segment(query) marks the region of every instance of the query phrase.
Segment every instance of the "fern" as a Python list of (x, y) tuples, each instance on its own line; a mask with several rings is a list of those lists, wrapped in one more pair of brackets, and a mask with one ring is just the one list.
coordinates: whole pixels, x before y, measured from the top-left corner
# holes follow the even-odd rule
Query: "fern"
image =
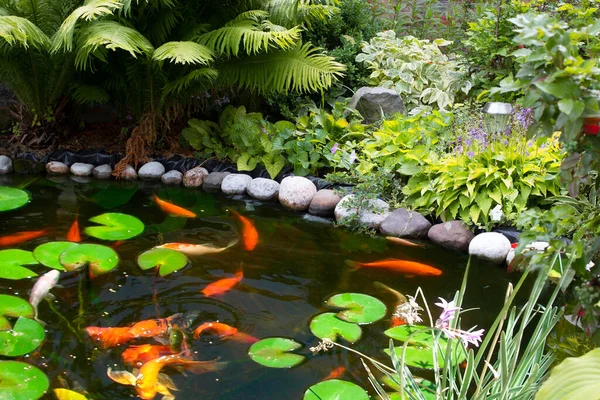
[(161, 61), (168, 60), (176, 64), (199, 64), (206, 65), (213, 60), (213, 55), (211, 50), (206, 46), (196, 43), (188, 41), (184, 41), (180, 42), (167, 42), (155, 50), (153, 57), (154, 60)]
[(164, 103), (169, 96), (178, 95), (192, 88), (195, 90), (202, 88), (206, 89), (211, 86), (218, 76), (218, 70), (211, 68), (203, 68), (194, 70), (182, 77), (170, 82), (164, 86), (161, 101)]
[(50, 41), (46, 34), (30, 21), (24, 18), (16, 16), (0, 16), (0, 39), (4, 40), (9, 47), (4, 46), (0, 41), (0, 50), (4, 49), (7, 53), (8, 48), (16, 45), (25, 48), (32, 47), (39, 50), (47, 49), (50, 45)]
[(79, 104), (87, 105), (100, 104), (106, 103), (110, 99), (110, 95), (103, 89), (97, 86), (87, 85), (74, 85), (74, 90), (72, 96), (75, 102)]

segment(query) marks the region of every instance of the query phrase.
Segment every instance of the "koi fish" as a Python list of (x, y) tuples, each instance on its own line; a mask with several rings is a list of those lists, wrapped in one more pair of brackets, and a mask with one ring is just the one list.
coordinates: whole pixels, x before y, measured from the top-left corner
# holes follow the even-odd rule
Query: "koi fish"
[(239, 270), (234, 277), (221, 279), (208, 285), (201, 291), (205, 296), (209, 297), (219, 295), (225, 293), (231, 289), (240, 282), (243, 278), (243, 272)]
[[(155, 384), (156, 393), (163, 395), (163, 400), (175, 400), (175, 398), (169, 390), (179, 390), (168, 376), (162, 373), (159, 373), (157, 379), (156, 386)], [(130, 385), (135, 387), (139, 371), (135, 369), (131, 372), (127, 371), (114, 371), (109, 367), (107, 370), (107, 374), (110, 379), (118, 383), (125, 385)]]
[(47, 234), (51, 230), (47, 228), (42, 230), (32, 231), (25, 231), (14, 234), (8, 236), (0, 237), (0, 247), (12, 246), (26, 242), (43, 236)]
[(242, 231), (243, 245), (245, 250), (249, 251), (253, 251), (256, 247), (258, 243), (259, 237), (258, 231), (256, 229), (253, 222), (249, 219), (243, 216), (236, 211), (230, 208), (230, 212), (241, 222), (242, 226)]
[(215, 322), (208, 322), (199, 326), (194, 330), (193, 335), (194, 339), (198, 339), (204, 331), (213, 331), (221, 338), (226, 338), (231, 339), (238, 342), (247, 343), (254, 343), (258, 341), (258, 339), (252, 336), (245, 333), (241, 332), (236, 328), (223, 323)]
[(386, 239), (391, 242), (400, 245), (410, 247), (417, 247), (424, 248), (426, 247), (422, 244), (418, 244), (408, 240), (400, 238), (390, 236), (386, 236)]
[(124, 363), (138, 367), (154, 359), (167, 355), (175, 354), (176, 353), (170, 346), (143, 344), (145, 345), (129, 346), (122, 354), (122, 359)]
[(161, 199), (155, 195), (153, 198), (161, 210), (166, 213), (172, 215), (187, 218), (195, 218), (196, 214), (182, 207), (176, 205), (172, 203)]
[(37, 317), (38, 313), (37, 308), (42, 299), (47, 298), (51, 298), (55, 297), (48, 292), (55, 287), (58, 282), (61, 273), (57, 270), (51, 270), (40, 277), (36, 282), (33, 287), (29, 298), (29, 302), (34, 310), (34, 318), (37, 322)]
[(347, 264), (355, 268), (367, 267), (368, 268), (384, 268), (404, 273), (408, 275), (427, 276), (438, 276), (442, 274), (441, 270), (428, 265), (413, 261), (396, 259), (386, 259), (368, 263), (364, 263), (352, 261), (347, 261)]
[(331, 371), (322, 381), (326, 381), (327, 380), (340, 378), (346, 372), (346, 368), (343, 366), (339, 366)]
[(129, 332), (129, 327), (96, 327), (92, 326), (90, 327), (86, 327), (86, 332), (92, 339), (100, 342), (103, 348), (108, 348), (118, 346), (126, 343), (134, 338)]
[[(395, 306), (395, 310), (398, 310), (398, 307), (408, 301), (406, 297), (401, 293), (380, 282), (374, 282), (374, 286), (378, 287), (387, 291), (394, 295), (397, 299), (397, 302)], [(403, 318), (396, 316), (392, 316), (391, 321), (391, 326), (396, 327), (407, 323)]]
[(391, 322), (391, 327), (395, 327), (407, 324), (407, 322), (402, 318), (397, 316), (393, 316), (390, 322)]
[(58, 400), (87, 400), (87, 398), (82, 394), (68, 389), (62, 388), (54, 388), (53, 391), (55, 395)]
[(229, 243), (226, 247), (217, 247), (212, 244), (198, 244), (176, 243), (167, 243), (154, 248), (165, 248), (175, 250), (187, 255), (192, 255), (197, 256), (210, 254), (214, 254), (222, 252), (235, 245), (238, 241), (237, 237)]
[(512, 249), (516, 249), (518, 246), (518, 242), (513, 242), (515, 243), (511, 243), (511, 247)]
[(81, 238), (78, 221), (78, 212), (75, 217), (74, 221), (70, 227), (69, 231), (67, 232), (66, 239), (71, 242), (81, 242)]

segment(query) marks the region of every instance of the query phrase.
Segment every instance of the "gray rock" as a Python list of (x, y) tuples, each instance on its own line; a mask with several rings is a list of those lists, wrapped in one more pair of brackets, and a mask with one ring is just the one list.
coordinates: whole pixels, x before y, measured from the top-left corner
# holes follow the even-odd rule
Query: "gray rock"
[(280, 184), (272, 179), (260, 178), (254, 178), (247, 188), (247, 192), (249, 196), (255, 199), (263, 201), (273, 201), (278, 199)]
[(444, 248), (461, 251), (467, 251), (469, 247), (469, 244), (474, 237), (474, 235), (460, 220), (454, 220), (432, 226), (427, 235), (432, 242)]
[(147, 180), (156, 180), (160, 179), (165, 172), (165, 168), (162, 164), (158, 162), (153, 161), (145, 164), (138, 170), (138, 175), (140, 179)]
[(309, 180), (307, 178), (294, 176), (290, 176), (283, 179), (280, 185), (278, 198), (282, 205), (295, 211), (303, 211), (308, 209), (312, 200), (317, 192), (316, 186)]
[(321, 216), (330, 217), (334, 215), (334, 211), (337, 204), (341, 201), (342, 197), (336, 194), (334, 190), (328, 189), (323, 189), (318, 191), (312, 200), (309, 207), (309, 213), (314, 215)]
[(85, 177), (90, 176), (94, 167), (94, 165), (85, 163), (74, 163), (70, 168), (71, 173), (76, 176)]
[(126, 180), (136, 180), (138, 176), (136, 171), (135, 170), (132, 166), (128, 164), (119, 176), (119, 179)]
[(354, 215), (358, 215), (360, 224), (371, 228), (378, 229), (389, 214), (389, 204), (383, 200), (377, 199), (371, 199), (366, 202), (366, 206), (360, 209), (350, 206), (354, 198), (354, 194), (346, 196), (339, 202), (334, 211), (335, 218), (338, 222), (344, 218)]
[(202, 185), (202, 189), (207, 192), (213, 192), (213, 193), (221, 191), (221, 187), (223, 180), (226, 176), (230, 174), (230, 172), (211, 172), (204, 181)]
[(252, 177), (248, 175), (244, 174), (230, 174), (225, 176), (222, 182), (221, 187), (222, 192), (228, 195), (240, 195), (245, 194), (248, 186), (252, 181)]
[(99, 179), (105, 180), (106, 179), (110, 179), (112, 175), (112, 167), (108, 164), (104, 164), (94, 168), (92, 171), (92, 175), (94, 178)]
[(183, 185), (186, 187), (200, 187), (205, 179), (209, 174), (206, 168), (198, 166), (186, 172), (183, 177)]
[(386, 116), (390, 116), (396, 113), (405, 114), (405, 107), (402, 99), (395, 90), (378, 87), (361, 87), (352, 97), (348, 106), (357, 110), (364, 118), (364, 123), (372, 123), (382, 119), (382, 113)]
[(65, 164), (61, 162), (57, 161), (51, 161), (46, 164), (46, 170), (48, 174), (53, 175), (65, 175), (69, 173), (69, 167)]
[(381, 233), (385, 235), (403, 238), (419, 238), (419, 239), (427, 237), (427, 234), (432, 225), (424, 216), (417, 212), (413, 211), (409, 211), (404, 208), (400, 208), (392, 212), (382, 223), (380, 227)]
[(4, 155), (0, 155), (0, 175), (8, 174), (12, 172), (13, 171), (13, 167), (12, 160), (8, 157)]
[(303, 220), (314, 223), (318, 223), (328, 225), (333, 225), (333, 221), (329, 219), (309, 214), (304, 214), (302, 218)]
[(179, 171), (175, 170), (172, 170), (162, 175), (161, 180), (162, 183), (168, 185), (177, 185), (181, 184), (183, 178), (183, 174)]
[(500, 264), (506, 261), (506, 258), (511, 248), (511, 243), (504, 235), (494, 232), (486, 232), (475, 236), (469, 245), (469, 254), (482, 259), (496, 264)]

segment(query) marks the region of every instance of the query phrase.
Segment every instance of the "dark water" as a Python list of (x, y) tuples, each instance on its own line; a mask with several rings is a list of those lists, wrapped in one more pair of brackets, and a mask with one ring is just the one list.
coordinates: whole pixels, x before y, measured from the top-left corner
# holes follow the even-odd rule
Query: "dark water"
[[(308, 328), (311, 318), (328, 309), (322, 305), (331, 295), (343, 292), (360, 292), (376, 296), (388, 305), (388, 315), (384, 320), (363, 327), (363, 338), (353, 347), (389, 364), (382, 350), (389, 344), (382, 332), (388, 328), (395, 300), (392, 295), (374, 286), (372, 282), (383, 282), (403, 293), (413, 294), (420, 285), (434, 310), (437, 297), (451, 298), (460, 285), (467, 260), (466, 256), (444, 250), (428, 243), (425, 249), (402, 247), (388, 243), (385, 239), (354, 235), (327, 224), (302, 219), (302, 215), (282, 209), (279, 205), (259, 203), (247, 198), (234, 199), (183, 188), (167, 188), (159, 184), (94, 181), (76, 182), (69, 178), (39, 178), (27, 186), (33, 201), (22, 209), (0, 215), (0, 235), (51, 227), (56, 228), (55, 233), (17, 246), (28, 251), (47, 241), (63, 240), (78, 209), (81, 229), (88, 225), (87, 218), (109, 211), (134, 215), (146, 224), (146, 233), (128, 241), (117, 250), (121, 260), (117, 269), (94, 279), (90, 288), (84, 288), (81, 305), (78, 294), (79, 273), (63, 273), (53, 306), (74, 328), (81, 341), (44, 301), (40, 306), (40, 318), (47, 322), (45, 343), (25, 360), (39, 366), (50, 378), (52, 388), (60, 386), (60, 376), (72, 385), (76, 381), (95, 399), (136, 398), (134, 387), (116, 384), (106, 376), (107, 367), (124, 370), (120, 357), (124, 347), (98, 350), (82, 330), (87, 326), (126, 326), (140, 320), (168, 316), (180, 312), (197, 311), (201, 314), (197, 323), (219, 320), (258, 338), (277, 336), (290, 337), (305, 345), (301, 352), (309, 358), (304, 364), (289, 370), (270, 369), (254, 363), (247, 355), (249, 345), (207, 337), (190, 342), (198, 360), (220, 359), (230, 364), (224, 371), (200, 375), (171, 373), (180, 391), (175, 393), (177, 399), (301, 399), (305, 390), (325, 377), (334, 368), (343, 365), (348, 370), (342, 378), (357, 383), (373, 394), (358, 358), (338, 348), (313, 357), (308, 348), (319, 343)], [(218, 255), (191, 257), (193, 265), (163, 278), (155, 278), (152, 271), (142, 271), (134, 261), (139, 253), (163, 242), (214, 243), (223, 247), (238, 234), (236, 221), (225, 212), (229, 206), (254, 220), (261, 241), (254, 252), (246, 252), (238, 245)], [(483, 265), (473, 265), (465, 307), (479, 308), (464, 315), (464, 327), (489, 325), (500, 306), (509, 276), (504, 269)], [(409, 277), (386, 270), (364, 269), (353, 271), (345, 265), (344, 260), (373, 261), (390, 257), (415, 260), (443, 269), (440, 277)], [(242, 266), (244, 271), (243, 282), (219, 298), (206, 298), (199, 291), (209, 283), (231, 275)], [(198, 219), (186, 220), (165, 216), (150, 199), (153, 193), (196, 212)], [(27, 297), (34, 282), (29, 280), (15, 281), (2, 280), (0, 292)], [(29, 178), (14, 176), (0, 182), (15, 187)], [(84, 242), (101, 242), (84, 236)]]

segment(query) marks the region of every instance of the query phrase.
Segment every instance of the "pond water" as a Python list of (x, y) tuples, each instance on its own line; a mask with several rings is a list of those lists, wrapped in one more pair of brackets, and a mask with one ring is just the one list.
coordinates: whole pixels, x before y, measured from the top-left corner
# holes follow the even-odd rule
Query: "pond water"
[[(310, 318), (329, 309), (323, 303), (332, 295), (343, 292), (365, 293), (381, 299), (389, 308), (385, 319), (363, 327), (363, 337), (354, 348), (390, 364), (382, 350), (388, 346), (388, 338), (381, 332), (390, 327), (390, 317), (396, 301), (394, 296), (376, 286), (373, 282), (381, 282), (405, 294), (413, 294), (420, 285), (432, 306), (438, 297), (450, 298), (459, 287), (467, 261), (466, 255), (450, 252), (427, 242), (425, 248), (403, 247), (388, 242), (383, 238), (351, 234), (330, 224), (303, 219), (301, 214), (282, 209), (278, 204), (260, 203), (247, 198), (229, 198), (200, 191), (140, 182), (93, 181), (82, 183), (67, 178), (38, 178), (26, 186), (33, 200), (23, 208), (1, 214), (0, 236), (52, 227), (49, 235), (12, 247), (28, 250), (48, 241), (63, 240), (78, 211), (81, 229), (90, 225), (88, 218), (107, 212), (120, 212), (138, 217), (146, 226), (144, 233), (121, 244), (117, 249), (120, 259), (118, 267), (109, 273), (95, 277), (80, 295), (78, 289), (82, 273), (63, 272), (58, 287), (52, 290), (57, 299), (52, 302), (53, 311), (45, 301), (39, 305), (39, 318), (46, 322), (46, 339), (36, 351), (20, 359), (39, 367), (48, 375), (52, 389), (67, 384), (84, 387), (93, 399), (136, 398), (134, 387), (117, 384), (107, 377), (107, 368), (125, 369), (120, 358), (125, 346), (102, 349), (84, 333), (87, 326), (127, 326), (141, 320), (164, 317), (177, 313), (199, 312), (195, 325), (218, 320), (257, 338), (277, 336), (292, 338), (305, 346), (299, 352), (307, 356), (307, 361), (291, 369), (274, 369), (261, 366), (247, 356), (249, 344), (207, 336), (189, 341), (195, 358), (201, 360), (219, 359), (228, 363), (227, 368), (219, 372), (196, 375), (172, 370), (170, 375), (178, 388), (176, 399), (301, 399), (307, 388), (323, 379), (335, 368), (343, 365), (347, 370), (341, 378), (358, 384), (373, 394), (365, 372), (357, 357), (338, 348), (313, 356), (308, 349), (319, 342), (309, 329)], [(165, 277), (157, 277), (152, 270), (142, 271), (135, 261), (141, 252), (166, 242), (208, 243), (224, 246), (240, 233), (237, 220), (226, 211), (232, 208), (254, 221), (260, 240), (255, 250), (249, 253), (239, 244), (219, 254), (190, 257), (192, 265)], [(464, 326), (488, 326), (499, 309), (509, 277), (504, 268), (473, 264), (465, 308), (479, 308), (464, 315)], [(442, 269), (442, 276), (412, 277), (389, 270), (364, 268), (352, 270), (345, 260), (368, 262), (387, 258), (398, 258), (418, 261)], [(220, 297), (206, 297), (200, 292), (206, 285), (219, 279), (233, 276), (242, 267), (244, 275), (242, 282)], [(151, 199), (154, 194), (196, 212), (198, 218), (186, 219), (166, 216)], [(27, 298), (35, 281), (24, 279), (18, 281), (0, 280), (0, 292)], [(12, 176), (0, 183), (16, 187), (32, 177)], [(84, 244), (103, 242), (83, 235)], [(48, 269), (38, 266), (33, 268), (41, 274)]]

